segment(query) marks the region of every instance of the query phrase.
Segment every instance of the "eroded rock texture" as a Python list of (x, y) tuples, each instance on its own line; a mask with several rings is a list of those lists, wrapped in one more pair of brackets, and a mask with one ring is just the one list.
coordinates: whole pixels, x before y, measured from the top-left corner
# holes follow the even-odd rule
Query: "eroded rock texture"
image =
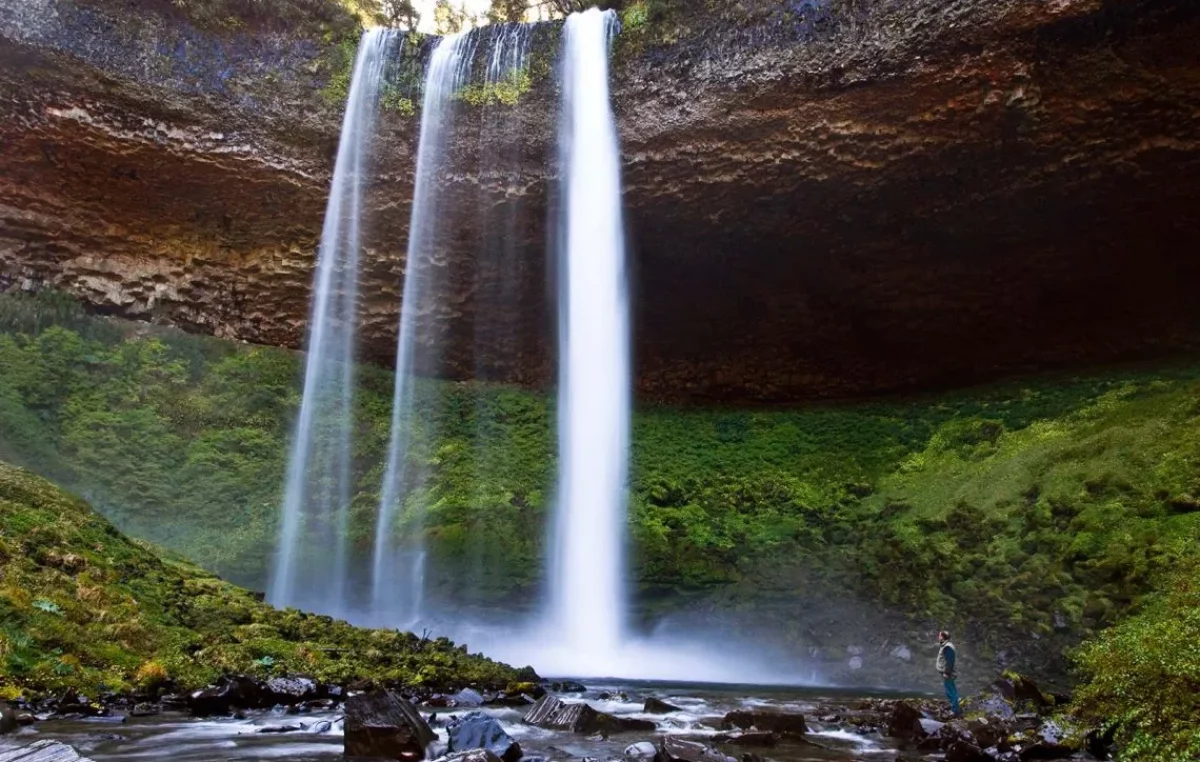
[[(1187, 0), (919, 0), (901, 3), (758, 1), (725, 11), (693, 12), (667, 30), (629, 29), (618, 44), (614, 74), (634, 266), (637, 384), (645, 398), (779, 400), (953, 385), (1019, 372), (1157, 355), (1200, 346), (1199, 257), (1200, 235), (1200, 7)], [(302, 345), (311, 276), (341, 115), (319, 96), (329, 79), (328, 45), (287, 32), (198, 30), (160, 3), (0, 0), (0, 287), (60, 287), (103, 310), (176, 323), (224, 336), (287, 346)], [(440, 298), (420, 316), (423, 372), (545, 385), (553, 379), (553, 287), (546, 256), (557, 114), (553, 83), (542, 75), (515, 107), (461, 107), (441, 183), (443, 245), (426, 266)], [(382, 119), (362, 296), (363, 352), (384, 362), (393, 355), (412, 189), (417, 118), (391, 112)]]

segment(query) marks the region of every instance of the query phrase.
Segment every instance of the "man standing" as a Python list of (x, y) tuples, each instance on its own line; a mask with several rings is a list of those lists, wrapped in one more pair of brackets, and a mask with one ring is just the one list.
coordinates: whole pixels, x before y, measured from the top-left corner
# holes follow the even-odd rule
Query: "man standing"
[(956, 682), (956, 670), (957, 654), (956, 649), (950, 640), (950, 634), (946, 631), (941, 631), (938, 635), (939, 649), (936, 662), (936, 669), (942, 675), (945, 692), (955, 718), (962, 716)]

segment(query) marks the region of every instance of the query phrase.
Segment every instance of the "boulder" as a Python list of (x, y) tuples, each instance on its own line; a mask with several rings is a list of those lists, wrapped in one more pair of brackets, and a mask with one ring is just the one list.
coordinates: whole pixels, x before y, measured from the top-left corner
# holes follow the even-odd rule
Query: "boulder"
[(317, 698), (318, 694), (318, 687), (315, 681), (305, 678), (287, 678), (277, 677), (268, 680), (263, 689), (263, 699), (264, 703), (292, 706)]
[(550, 694), (537, 701), (523, 719), (524, 723), (547, 729), (567, 731), (589, 735), (597, 733), (604, 735), (623, 732), (653, 732), (658, 728), (652, 721), (627, 718), (621, 718), (599, 712), (585, 703), (566, 703)]
[(755, 729), (767, 733), (772, 733), (788, 736), (803, 736), (807, 731), (807, 725), (805, 716), (798, 713), (789, 713), (769, 711), (745, 710), (738, 710), (726, 714), (722, 722), (722, 728), (735, 728), (743, 730)]
[(478, 692), (469, 688), (465, 688), (452, 696), (451, 699), (456, 707), (477, 707), (482, 706), (485, 702), (484, 697)]
[(886, 735), (903, 739), (920, 739), (926, 735), (921, 723), (922, 713), (913, 704), (907, 701), (899, 701), (893, 706), (886, 719)]
[(1038, 687), (1034, 681), (1022, 675), (1010, 672), (1005, 674), (992, 683), (991, 687), (992, 691), (1018, 707), (1029, 706), (1039, 711), (1049, 706), (1050, 702)]
[(662, 762), (736, 762), (733, 757), (729, 757), (718, 751), (699, 742), (687, 741), (668, 736), (662, 743), (660, 749)]
[(633, 760), (651, 760), (658, 756), (658, 748), (651, 742), (644, 741), (627, 746), (624, 751), (623, 755), (626, 759)]
[(16, 713), (9, 707), (7, 703), (0, 702), (0, 734), (5, 734), (15, 731), (19, 726)]
[(778, 735), (768, 732), (748, 732), (730, 735), (724, 734), (716, 736), (714, 740), (720, 743), (725, 743), (736, 746), (749, 747), (773, 747), (778, 745), (780, 739)]
[(214, 686), (193, 692), (189, 697), (189, 708), (194, 716), (200, 717), (230, 714), (235, 709), (246, 709), (261, 708), (268, 705), (268, 694), (262, 684), (248, 677), (239, 676), (226, 679)]
[(558, 681), (550, 683), (550, 689), (557, 692), (566, 693), (582, 693), (587, 691), (586, 686), (576, 681), (567, 680), (563, 681)]
[(518, 743), (507, 734), (495, 719), (482, 712), (476, 711), (452, 719), (448, 725), (448, 752), (457, 752), (484, 749), (505, 762), (518, 762), (523, 755)]
[(1030, 760), (1045, 760), (1066, 758), (1072, 756), (1073, 750), (1064, 743), (1065, 732), (1054, 720), (1046, 720), (1037, 730), (1034, 741), (1020, 750), (1018, 757), (1023, 762)]
[(673, 705), (654, 697), (646, 698), (643, 708), (644, 712), (652, 714), (667, 714), (675, 712), (682, 711), (679, 707)]
[(390, 691), (377, 691), (350, 698), (346, 703), (345, 712), (344, 753), (346, 757), (355, 758), (399, 760), (411, 761), (424, 759), (426, 747), (435, 739), (435, 735), (412, 704)]
[(25, 747), (0, 749), (0, 762), (93, 762), (77, 753), (72, 747), (56, 741), (48, 740), (39, 740)]

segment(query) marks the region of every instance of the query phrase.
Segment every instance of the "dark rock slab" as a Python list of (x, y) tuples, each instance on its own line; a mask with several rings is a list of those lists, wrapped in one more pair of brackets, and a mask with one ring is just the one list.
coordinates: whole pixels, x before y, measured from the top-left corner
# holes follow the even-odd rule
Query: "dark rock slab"
[(714, 740), (720, 743), (724, 743), (736, 746), (749, 747), (773, 747), (779, 744), (780, 737), (774, 733), (764, 732), (746, 732), (735, 734), (724, 734), (716, 736)]
[(409, 762), (425, 758), (425, 749), (435, 738), (435, 734), (412, 704), (391, 691), (377, 691), (350, 698), (346, 703), (344, 753), (347, 758), (404, 760)]
[(681, 707), (678, 707), (654, 697), (650, 697), (644, 702), (643, 712), (654, 714), (667, 714), (682, 711)]
[(504, 762), (518, 762), (522, 756), (521, 746), (507, 734), (496, 720), (485, 713), (476, 711), (452, 719), (447, 727), (449, 743), (448, 752), (461, 752), (483, 748)]
[(27, 746), (15, 748), (0, 748), (0, 762), (93, 762), (89, 759), (82, 756), (73, 748), (60, 742), (49, 740), (39, 740)]
[(729, 757), (717, 750), (698, 742), (682, 740), (668, 736), (662, 743), (660, 747), (660, 759), (664, 762), (734, 762), (734, 758)]
[(237, 709), (252, 709), (267, 706), (269, 701), (268, 694), (261, 682), (245, 676), (238, 676), (222, 680), (219, 684), (191, 693), (189, 699), (189, 707), (193, 715), (199, 717), (227, 715)]
[(652, 721), (627, 718), (621, 718), (599, 712), (584, 702), (568, 703), (548, 694), (538, 701), (523, 718), (524, 723), (547, 729), (574, 732), (589, 735), (598, 733), (602, 735), (625, 732), (653, 732), (658, 728)]
[(945, 762), (994, 762), (993, 758), (977, 746), (964, 740), (956, 740), (947, 746), (945, 750)]
[(15, 731), (19, 726), (17, 715), (6, 703), (0, 702), (0, 734), (5, 734)]
[(802, 714), (765, 711), (738, 710), (727, 714), (722, 721), (722, 726), (726, 728), (734, 728), (745, 730), (753, 728), (766, 733), (772, 733), (791, 736), (804, 736), (807, 731), (806, 717)]

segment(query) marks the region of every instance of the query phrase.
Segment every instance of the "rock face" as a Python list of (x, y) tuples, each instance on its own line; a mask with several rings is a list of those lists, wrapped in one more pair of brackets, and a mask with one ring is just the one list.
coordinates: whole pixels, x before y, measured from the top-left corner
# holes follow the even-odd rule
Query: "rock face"
[[(1200, 31), (1200, 9), (1188, 0), (937, 1), (801, 4), (762, 1), (678, 14), (658, 43), (652, 30), (627, 29), (618, 45), (612, 78), (622, 140), (633, 268), (638, 388), (645, 398), (781, 400), (963, 384), (1016, 372), (1157, 355), (1200, 346), (1200, 303), (1190, 291), (1199, 273), (1200, 218), (1191, 212), (1200, 186), (1200, 67), (1193, 42)], [(0, 288), (57, 287), (80, 296), (99, 310), (170, 322), (217, 335), (286, 346), (300, 346), (339, 118), (317, 93), (330, 82), (329, 46), (295, 31), (204, 31), (159, 0), (104, 5), (79, 0), (0, 0)], [(444, 179), (446, 243), (430, 262), (404, 262), (417, 119), (390, 112), (381, 120), (361, 297), (363, 352), (384, 362), (393, 356), (402, 278), (411, 267), (430, 267), (441, 298), (418, 322), (418, 353), (422, 372), (544, 385), (553, 378), (552, 299), (545, 257), (557, 100), (544, 76), (509, 111), (461, 108)], [(538, 32), (552, 45), (557, 29)]]
[(349, 758), (401, 760), (424, 760), (426, 747), (435, 739), (435, 735), (413, 705), (389, 691), (380, 691), (352, 697), (346, 702), (344, 754)]

